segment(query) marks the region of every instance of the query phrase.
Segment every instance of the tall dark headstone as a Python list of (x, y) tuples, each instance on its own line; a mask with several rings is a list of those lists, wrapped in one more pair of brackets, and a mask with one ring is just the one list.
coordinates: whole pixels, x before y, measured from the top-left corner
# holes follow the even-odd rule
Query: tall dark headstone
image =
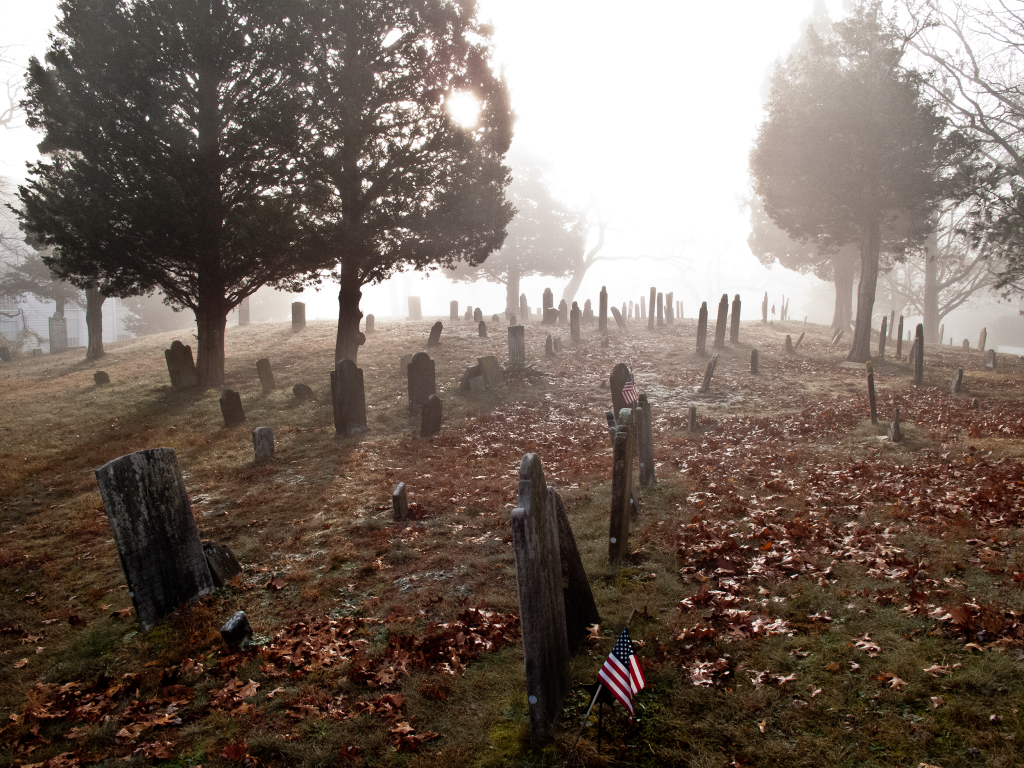
[(550, 334), (546, 336), (545, 349), (545, 357), (550, 358), (555, 357), (553, 342), (553, 338)]
[(478, 338), (488, 338), (487, 331), (487, 327), (485, 321), (481, 320), (478, 325)]
[(601, 620), (561, 497), (552, 486), (548, 486), (548, 493), (554, 502), (558, 525), (559, 542), (568, 649), (571, 654), (576, 652), (589, 633), (587, 628), (602, 621)]
[(214, 586), (200, 540), (181, 472), (173, 448), (157, 448), (121, 456), (96, 470), (96, 475), (107, 516), (139, 624), (143, 631), (151, 630), (159, 620), (179, 607), (211, 592)]
[(656, 321), (656, 300), (657, 292), (655, 287), (651, 287), (648, 303), (648, 330), (654, 330)]
[(427, 343), (427, 348), (433, 348), (439, 346), (440, 342), (440, 338), (443, 330), (443, 325), (441, 321), (436, 321), (433, 325), (430, 332)]
[(631, 514), (631, 502), (633, 495), (632, 469), (636, 442), (635, 426), (630, 409), (624, 408), (618, 412), (616, 432), (613, 445), (613, 469), (609, 542), (609, 563), (613, 566), (618, 566), (629, 553), (629, 526)]
[(717, 363), (719, 357), (716, 353), (712, 357), (707, 366), (701, 388), (699, 391), (702, 394), (710, 394), (710, 385)]
[(915, 339), (915, 345), (913, 361), (914, 367), (914, 382), (919, 386), (923, 384), (924, 362), (923, 350), (924, 342), (924, 337), (923, 324), (917, 324)]
[(526, 687), (532, 745), (539, 748), (551, 739), (569, 689), (569, 659), (557, 512), (544, 477), (540, 456), (528, 453), (522, 459), (519, 478), (518, 503), (511, 516), (526, 679)]
[(646, 394), (642, 392), (639, 396), (635, 411), (637, 448), (639, 460), (639, 482), (642, 487), (652, 487), (655, 483), (655, 469), (653, 435), (653, 424), (650, 404)]
[(729, 309), (729, 303), (727, 294), (723, 294), (719, 305), (714, 338), (714, 349), (720, 350), (725, 348), (727, 321)]
[(51, 354), (63, 353), (67, 351), (69, 347), (68, 342), (67, 321), (64, 315), (56, 313), (48, 319), (49, 341), (49, 350)]
[(198, 376), (192, 353), (191, 347), (183, 344), (176, 339), (165, 352), (165, 357), (173, 389), (183, 389), (197, 387), (199, 383)]
[(958, 394), (962, 392), (963, 372), (963, 367), (958, 367), (952, 378), (950, 390), (951, 394)]
[(239, 393), (230, 389), (224, 389), (219, 399), (220, 407), (224, 421), (224, 427), (229, 428), (239, 426), (245, 422), (245, 416)]
[(666, 318), (666, 324), (670, 326), (673, 325), (674, 319), (674, 315), (673, 292), (669, 292), (665, 294)]
[(598, 328), (599, 332), (603, 333), (607, 331), (608, 321), (608, 294), (605, 286), (602, 286), (599, 297), (599, 303)]
[(459, 305), (458, 301), (450, 301), (450, 314), (449, 316), (450, 322), (455, 322), (459, 320)]
[(423, 407), (421, 419), (421, 427), (420, 436), (426, 438), (438, 433), (441, 429), (442, 417), (442, 401), (435, 395), (431, 395), (427, 400)]
[(897, 336), (896, 360), (902, 360), (903, 331), (904, 323), (904, 318), (901, 314), (899, 318)]
[(421, 298), (417, 296), (408, 296), (408, 320), (422, 320), (422, 315)]
[(692, 404), (688, 408), (688, 432), (693, 433), (697, 431), (697, 406)]
[(268, 394), (276, 389), (276, 383), (269, 359), (263, 358), (256, 362), (256, 366), (262, 389), (264, 394)]
[(996, 369), (996, 354), (995, 350), (990, 348), (986, 353), (986, 368), (992, 369)]
[(767, 292), (765, 292), (762, 304), (762, 324), (767, 325), (768, 323), (768, 296)]
[(754, 349), (751, 351), (750, 366), (750, 370), (751, 374), (758, 375), (759, 373), (758, 367), (759, 359), (758, 350)]
[(292, 331), (300, 331), (305, 328), (306, 323), (305, 308), (305, 304), (302, 302), (293, 302), (291, 306), (292, 318)]
[(577, 343), (581, 343), (581, 311), (578, 306), (578, 303), (574, 301), (570, 313), (570, 336), (573, 342)]
[(372, 334), (375, 330), (375, 316), (372, 314), (367, 314), (365, 320), (365, 330), (366, 334)]
[(546, 313), (547, 309), (552, 309), (554, 305), (553, 293), (550, 288), (546, 288), (543, 293), (542, 300), (542, 311)]
[(706, 302), (703, 302), (699, 311), (696, 338), (696, 350), (698, 355), (703, 356), (706, 354), (706, 341), (708, 321), (708, 310)]
[(246, 296), (238, 306), (238, 326), (246, 326), (250, 324), (250, 297)]
[(797, 350), (802, 342), (805, 336), (805, 332), (801, 332), (801, 334), (798, 338), (796, 343), (793, 346), (793, 351)]
[(330, 374), (333, 414), (336, 433), (340, 435), (350, 435), (368, 431), (363, 370), (357, 367), (356, 362), (346, 359), (338, 362)]
[(514, 366), (518, 366), (525, 365), (526, 359), (525, 330), (524, 326), (509, 326), (508, 332), (509, 365)]
[(266, 461), (273, 457), (274, 453), (274, 439), (272, 427), (265, 426), (256, 428), (252, 433), (252, 437), (254, 450), (254, 459), (256, 463), (261, 463)]
[(474, 313), (473, 317), (475, 322), (479, 322), (483, 320), (483, 314), (481, 308), (478, 307), (474, 309)]
[(656, 295), (657, 316), (656, 323), (657, 327), (663, 327), (665, 323), (664, 318), (664, 298), (662, 293), (659, 291)]
[(735, 294), (732, 304), (730, 335), (730, 343), (739, 343), (740, 320), (741, 314), (741, 300), (739, 294)]
[(630, 376), (630, 372), (628, 366), (623, 363), (618, 363), (612, 370), (609, 380), (611, 394), (613, 414), (618, 414), (620, 410), (629, 407), (624, 398), (622, 392), (623, 388)]
[(407, 377), (408, 385), (409, 408), (414, 411), (422, 407), (430, 396), (436, 394), (435, 362), (424, 351), (415, 354), (409, 364)]
[(884, 360), (886, 343), (888, 331), (888, 317), (883, 315), (879, 336), (878, 351), (878, 360)]
[(869, 360), (866, 364), (867, 379), (867, 383), (869, 399), (870, 416), (872, 425), (878, 425), (876, 401), (876, 393), (873, 372), (871, 363)]

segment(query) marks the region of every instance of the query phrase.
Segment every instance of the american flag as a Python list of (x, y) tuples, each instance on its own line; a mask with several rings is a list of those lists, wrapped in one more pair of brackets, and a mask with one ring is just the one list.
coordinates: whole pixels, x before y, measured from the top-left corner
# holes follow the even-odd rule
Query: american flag
[(638, 395), (632, 373), (630, 372), (629, 376), (622, 389), (622, 394), (624, 401), (628, 404), (632, 404), (638, 400)]
[(633, 713), (632, 696), (644, 688), (646, 683), (638, 658), (634, 653), (631, 638), (626, 627), (619, 637), (611, 653), (598, 674), (598, 678), (608, 689), (628, 710), (632, 719)]

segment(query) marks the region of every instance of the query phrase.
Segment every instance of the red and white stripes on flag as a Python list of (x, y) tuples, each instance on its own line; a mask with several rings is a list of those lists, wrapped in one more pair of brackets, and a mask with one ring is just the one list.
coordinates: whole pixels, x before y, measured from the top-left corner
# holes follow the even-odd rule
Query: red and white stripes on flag
[(623, 386), (622, 393), (623, 398), (626, 403), (631, 405), (638, 400), (638, 394), (632, 373), (630, 372), (628, 379)]
[(628, 710), (632, 719), (633, 713), (632, 696), (645, 687), (646, 682), (638, 658), (635, 654), (630, 636), (626, 627), (621, 633), (611, 653), (598, 674), (598, 678), (608, 689)]

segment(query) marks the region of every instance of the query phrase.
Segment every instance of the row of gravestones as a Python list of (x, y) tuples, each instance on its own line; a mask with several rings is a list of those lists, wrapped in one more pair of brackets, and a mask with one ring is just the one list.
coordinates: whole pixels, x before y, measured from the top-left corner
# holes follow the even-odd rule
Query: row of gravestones
[[(729, 334), (729, 341), (734, 344), (739, 342), (741, 307), (741, 300), (739, 294), (736, 294), (732, 303), (732, 311), (730, 315), (728, 295), (723, 293), (719, 304), (713, 343), (713, 349), (720, 350), (725, 348), (727, 330)], [(707, 302), (702, 302), (698, 315), (696, 346), (697, 353), (702, 356), (706, 354), (706, 346), (709, 316)]]

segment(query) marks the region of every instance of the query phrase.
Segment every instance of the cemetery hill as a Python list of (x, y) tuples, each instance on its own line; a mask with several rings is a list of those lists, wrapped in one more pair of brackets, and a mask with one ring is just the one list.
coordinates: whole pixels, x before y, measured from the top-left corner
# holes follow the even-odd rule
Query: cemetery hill
[[(1003, 5), (965, 2), (949, 17), (938, 3), (852, 3), (835, 22), (819, 2), (799, 40), (766, 80), (761, 122), (744, 147), (750, 262), (815, 276), (835, 296), (832, 324), (808, 322), (807, 297), (782, 294), (715, 256), (705, 272), (675, 256), (644, 257), (594, 204), (584, 210), (559, 199), (549, 163), (512, 144), (517, 118), (494, 32), (473, 1), (63, 0), (46, 55), (26, 61), (0, 125), (19, 117), (41, 142), (20, 186), (1, 189), (11, 220), (0, 227), (0, 436), (0, 768), (341, 766), (1007, 766), (1024, 764), (1024, 365), (996, 302), (1018, 302), (1024, 288), (1020, 238), (1019, 84), (1020, 18)], [(446, 295), (410, 295), (387, 317), (363, 295), (416, 272), (440, 272)], [(134, 330), (103, 344), (105, 301), (135, 302)], [(313, 286), (337, 291), (337, 321), (306, 314)], [(985, 301), (994, 315), (964, 333), (961, 307)], [(257, 316), (268, 294), (290, 304), (290, 323)], [(187, 312), (186, 331), (154, 326), (162, 305)], [(956, 41), (982, 38), (977, 60)], [(72, 304), (85, 313), (75, 337)]]

